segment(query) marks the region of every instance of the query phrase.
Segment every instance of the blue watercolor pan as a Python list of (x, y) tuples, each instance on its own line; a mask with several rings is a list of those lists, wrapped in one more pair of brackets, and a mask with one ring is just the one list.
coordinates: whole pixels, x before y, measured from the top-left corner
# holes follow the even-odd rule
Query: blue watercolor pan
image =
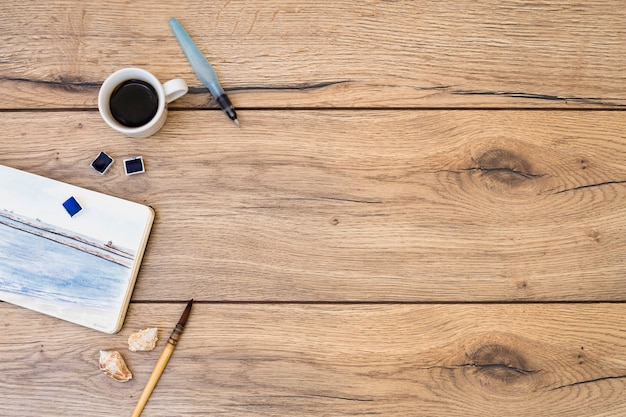
[(72, 217), (82, 210), (81, 206), (76, 199), (72, 196), (70, 198), (66, 200), (63, 204), (63, 206), (71, 217)]
[(143, 160), (141, 156), (127, 159), (124, 160), (124, 167), (126, 175), (132, 175), (141, 173), (145, 172)]
[(101, 174), (103, 174), (107, 171), (114, 161), (114, 159), (108, 155), (103, 151), (101, 151), (96, 158), (92, 161), (91, 165), (95, 170)]

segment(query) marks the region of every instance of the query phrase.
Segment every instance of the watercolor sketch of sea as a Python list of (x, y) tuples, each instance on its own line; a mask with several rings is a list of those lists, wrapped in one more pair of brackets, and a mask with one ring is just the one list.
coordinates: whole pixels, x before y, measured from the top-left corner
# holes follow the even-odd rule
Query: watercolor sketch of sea
[(87, 325), (102, 319), (102, 315), (111, 314), (111, 320), (116, 320), (119, 314), (119, 308), (127, 294), (135, 253), (128, 249), (116, 246), (110, 241), (104, 242), (45, 223), (39, 220), (0, 210), (0, 299), (38, 311)]

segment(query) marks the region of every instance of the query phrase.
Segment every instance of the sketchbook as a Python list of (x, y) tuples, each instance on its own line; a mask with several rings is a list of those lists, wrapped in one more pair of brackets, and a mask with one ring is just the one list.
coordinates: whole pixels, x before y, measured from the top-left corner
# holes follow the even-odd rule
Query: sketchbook
[(117, 333), (122, 327), (154, 218), (154, 211), (147, 206), (15, 169), (0, 165), (0, 300), (107, 333)]

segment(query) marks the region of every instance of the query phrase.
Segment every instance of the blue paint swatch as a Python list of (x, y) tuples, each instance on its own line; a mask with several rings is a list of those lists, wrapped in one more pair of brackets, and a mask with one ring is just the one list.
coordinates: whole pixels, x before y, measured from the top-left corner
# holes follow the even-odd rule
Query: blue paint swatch
[(137, 174), (145, 172), (143, 160), (141, 156), (133, 158), (123, 160), (126, 175), (130, 175)]
[(97, 171), (101, 174), (104, 174), (112, 164), (114, 160), (102, 150), (93, 162), (92, 160), (91, 166)]
[(70, 215), (72, 217), (82, 210), (82, 208), (76, 199), (72, 196), (63, 203), (63, 205), (66, 210)]

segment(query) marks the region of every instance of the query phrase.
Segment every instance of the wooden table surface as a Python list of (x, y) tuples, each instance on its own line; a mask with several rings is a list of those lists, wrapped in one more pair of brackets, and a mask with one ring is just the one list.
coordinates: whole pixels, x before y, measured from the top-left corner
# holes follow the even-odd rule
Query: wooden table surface
[[(144, 416), (626, 416), (626, 118), (626, 11), (623, 1), (328, 1), (82, 1), (54, 0), (0, 3), (0, 164), (153, 206), (157, 216), (123, 330), (108, 335), (0, 302), (0, 415), (5, 416), (129, 416), (186, 300), (196, 300), (186, 331), (145, 410)], [(166, 127), (149, 139), (129, 139), (107, 127), (97, 112), (97, 91), (109, 73), (126, 66), (144, 67), (163, 80), (181, 76), (190, 84), (189, 94), (172, 104)], [(196, 78), (168, 26), (169, 17), (177, 17), (213, 63), (244, 127), (237, 130)], [(147, 173), (127, 178), (118, 162), (102, 177), (88, 165), (101, 149), (118, 159), (143, 155)], [(120, 350), (135, 378), (120, 384), (97, 370), (100, 349)], [(130, 333), (149, 326), (158, 326), (160, 338), (156, 351), (135, 354), (125, 348)]]

